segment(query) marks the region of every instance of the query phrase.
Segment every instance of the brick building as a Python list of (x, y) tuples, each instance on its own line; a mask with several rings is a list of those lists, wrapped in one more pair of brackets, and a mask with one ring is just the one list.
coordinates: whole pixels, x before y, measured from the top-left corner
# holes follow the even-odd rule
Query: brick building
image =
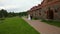
[(43, 0), (40, 5), (39, 3), (38, 6), (35, 6), (31, 8), (28, 12), (28, 14), (30, 14), (33, 18), (37, 18), (48, 19), (60, 20), (60, 0)]

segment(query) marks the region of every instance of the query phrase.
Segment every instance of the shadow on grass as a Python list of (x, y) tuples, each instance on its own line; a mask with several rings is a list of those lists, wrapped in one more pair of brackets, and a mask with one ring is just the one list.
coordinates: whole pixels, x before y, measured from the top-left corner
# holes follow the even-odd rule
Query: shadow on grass
[(43, 20), (40, 21), (47, 23), (55, 26), (60, 27), (60, 21), (48, 20), (41, 19)]

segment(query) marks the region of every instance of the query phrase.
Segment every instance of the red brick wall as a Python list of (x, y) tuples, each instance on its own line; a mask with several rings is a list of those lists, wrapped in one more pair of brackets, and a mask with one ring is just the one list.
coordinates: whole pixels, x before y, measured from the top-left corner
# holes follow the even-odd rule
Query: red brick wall
[[(48, 0), (43, 0), (43, 1), (40, 6), (33, 7), (28, 13), (28, 14), (31, 14), (32, 16), (37, 17), (41, 16), (41, 18), (46, 18), (46, 14), (45, 11), (47, 11), (47, 10), (50, 7), (50, 8), (53, 8), (53, 11), (54, 11), (54, 9), (56, 9), (58, 7), (58, 4), (60, 6), (59, 4), (60, 4), (60, 0), (51, 0), (49, 3)], [(41, 15), (39, 15), (38, 10), (40, 10), (41, 7)], [(57, 16), (56, 17), (54, 12), (54, 17), (55, 19), (59, 19)], [(56, 6), (56, 8), (53, 7)], [(37, 16), (34, 15), (37, 14)], [(57, 15), (60, 16), (60, 15)], [(37, 10), (37, 9), (39, 9)], [(58, 12), (60, 11), (60, 10)], [(57, 6), (56, 5), (57, 5)], [(59, 14), (59, 13), (58, 13)]]

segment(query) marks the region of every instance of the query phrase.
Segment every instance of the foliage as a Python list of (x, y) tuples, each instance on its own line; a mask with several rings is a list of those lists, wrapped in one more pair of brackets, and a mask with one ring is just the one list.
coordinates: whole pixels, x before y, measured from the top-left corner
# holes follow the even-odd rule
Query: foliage
[(11, 17), (18, 16), (19, 14), (20, 13), (9, 12), (8, 14), (7, 10), (1, 9), (0, 12), (0, 18)]
[(4, 18), (2, 17), (6, 18), (4, 17), (10, 17), (21, 16), (26, 16), (27, 14), (27, 12), (22, 12), (18, 13), (10, 12), (8, 14), (7, 10), (1, 9), (0, 12), (0, 18)]
[(8, 15), (8, 14), (7, 10), (1, 9), (0, 12), (0, 18), (5, 17), (9, 16)]
[(8, 17), (14, 17), (19, 15), (19, 13), (9, 12), (8, 15)]
[(19, 16), (26, 16), (27, 14), (27, 12), (21, 12), (20, 11)]
[(60, 21), (48, 20), (44, 20), (43, 18), (42, 22), (43, 22), (53, 25), (60, 27)]

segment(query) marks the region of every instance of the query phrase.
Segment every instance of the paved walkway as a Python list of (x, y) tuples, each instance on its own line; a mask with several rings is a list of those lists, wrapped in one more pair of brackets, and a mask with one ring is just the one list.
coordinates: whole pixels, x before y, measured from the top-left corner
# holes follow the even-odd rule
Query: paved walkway
[(23, 18), (24, 20), (28, 22), (28, 24), (29, 24), (39, 32), (42, 34), (60, 34), (60, 27), (53, 26), (45, 23), (41, 22), (38, 20), (28, 20), (27, 18)]

